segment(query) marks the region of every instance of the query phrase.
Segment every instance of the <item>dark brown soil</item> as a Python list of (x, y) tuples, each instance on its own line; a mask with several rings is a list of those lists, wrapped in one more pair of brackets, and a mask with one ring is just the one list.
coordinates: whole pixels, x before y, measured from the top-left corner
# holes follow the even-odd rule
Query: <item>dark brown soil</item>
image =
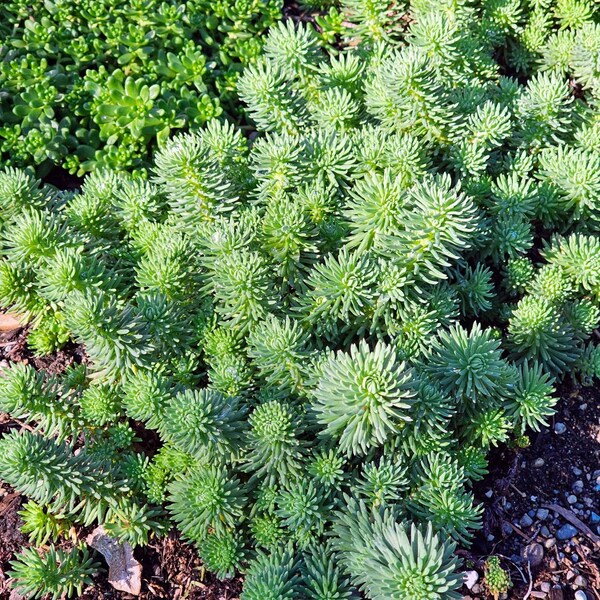
[[(503, 557), (503, 566), (510, 571), (514, 586), (507, 596), (512, 599), (535, 598), (552, 598), (543, 591), (550, 587), (556, 600), (572, 600), (576, 591), (584, 592), (589, 600), (600, 600), (600, 527), (592, 513), (600, 515), (600, 396), (600, 389), (564, 385), (559, 391), (562, 399), (549, 427), (538, 434), (531, 434), (531, 445), (523, 450), (498, 449), (490, 457), (491, 473), (475, 488), (476, 495), (485, 507), (483, 531), (478, 534), (470, 551), (462, 551), (468, 567), (477, 570), (480, 576), (479, 589), (464, 589), (465, 598), (489, 598), (481, 584), (484, 561), (491, 553)], [(523, 555), (525, 548), (531, 548), (533, 544), (540, 544), (545, 555), (539, 566), (530, 569)], [(564, 524), (572, 524), (578, 534), (567, 540), (558, 539), (557, 532)], [(562, 431), (560, 423), (566, 427), (564, 433), (556, 433)]]

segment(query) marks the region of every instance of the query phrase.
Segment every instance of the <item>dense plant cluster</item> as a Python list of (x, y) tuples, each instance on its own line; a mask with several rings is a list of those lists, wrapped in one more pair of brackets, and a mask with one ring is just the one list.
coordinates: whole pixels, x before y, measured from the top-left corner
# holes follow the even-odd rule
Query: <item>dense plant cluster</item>
[[(600, 34), (592, 6), (584, 2), (416, 2), (392, 39), (364, 36), (357, 51), (327, 56), (313, 27), (288, 22), (272, 28), (260, 58), (244, 70), (237, 87), (260, 133), (250, 142), (230, 124), (214, 120), (195, 132), (176, 135), (157, 151), (148, 179), (100, 168), (87, 177), (80, 192), (61, 192), (10, 166), (0, 173), (3, 261), (0, 265), (0, 302), (30, 322), (29, 346), (39, 355), (51, 352), (72, 340), (84, 346), (88, 359), (56, 378), (16, 363), (0, 378), (0, 408), (34, 428), (0, 439), (0, 475), (30, 500), (24, 511), (25, 529), (36, 543), (56, 543), (73, 524), (102, 523), (113, 536), (136, 545), (168, 529), (169, 518), (198, 549), (206, 567), (223, 577), (245, 572), (243, 600), (356, 598), (359, 590), (371, 599), (436, 600), (460, 598), (455, 545), (468, 543), (482, 516), (470, 488), (485, 475), (489, 448), (545, 426), (554, 409), (556, 381), (573, 371), (585, 380), (600, 375), (600, 353), (589, 338), (600, 319), (600, 169), (597, 62)], [(64, 560), (85, 577), (94, 565), (76, 546), (68, 557), (51, 548), (45, 563), (27, 552), (14, 564), (16, 584), (25, 590), (55, 591), (39, 582), (41, 572), (59, 578)]]
[(42, 171), (57, 163), (78, 174), (102, 167), (127, 168), (146, 166), (153, 151), (175, 131), (201, 125), (224, 110), (233, 117), (239, 117), (232, 93), (239, 70), (259, 54), (263, 32), (280, 17), (282, 0), (126, 0), (57, 0), (42, 2), (7, 0), (0, 9), (0, 156), (12, 166), (41, 165)]

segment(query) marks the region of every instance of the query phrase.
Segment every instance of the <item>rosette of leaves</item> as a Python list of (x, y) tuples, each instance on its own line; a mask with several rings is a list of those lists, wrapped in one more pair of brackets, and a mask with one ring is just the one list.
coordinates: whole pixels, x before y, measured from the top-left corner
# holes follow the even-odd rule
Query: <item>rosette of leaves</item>
[(265, 0), (249, 2), (192, 0), (182, 2), (153, 0), (143, 6), (133, 0), (122, 3), (108, 0), (93, 7), (89, 4), (69, 0), (32, 5), (25, 11), (20, 3), (5, 3), (1, 8), (2, 22), (0, 60), (0, 153), (6, 164), (35, 166), (42, 175), (58, 164), (79, 175), (100, 167), (143, 169), (149, 165), (149, 156), (175, 131), (199, 126), (226, 110), (235, 120), (241, 116), (233, 97), (237, 78), (243, 66), (255, 60), (262, 47), (261, 34), (281, 17), (282, 0)]

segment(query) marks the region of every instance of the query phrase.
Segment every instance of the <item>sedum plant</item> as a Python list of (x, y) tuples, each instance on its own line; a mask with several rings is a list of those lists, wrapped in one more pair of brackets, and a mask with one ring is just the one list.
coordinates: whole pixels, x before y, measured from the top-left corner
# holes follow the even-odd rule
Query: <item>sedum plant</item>
[[(482, 517), (471, 486), (485, 475), (489, 448), (545, 426), (556, 405), (555, 386), (571, 371), (587, 382), (600, 373), (600, 354), (591, 339), (600, 315), (596, 121), (595, 75), (569, 54), (560, 67), (547, 65), (560, 31), (572, 31), (572, 56), (584, 56), (594, 45), (576, 31), (595, 31), (585, 16), (551, 9), (547, 24), (534, 6), (521, 9), (515, 4), (414, 1), (403, 8), (409, 16), (388, 40), (365, 36), (359, 48), (327, 56), (313, 27), (287, 21), (268, 34), (262, 55), (241, 74), (237, 88), (257, 131), (248, 139), (234, 126), (214, 119), (203, 128), (174, 136), (159, 148), (146, 178), (101, 168), (87, 177), (80, 190), (62, 191), (39, 182), (31, 171), (5, 167), (0, 173), (0, 305), (19, 313), (31, 328), (30, 350), (43, 355), (70, 341), (80, 344), (87, 360), (56, 376), (13, 364), (0, 383), (0, 408), (29, 425), (28, 430), (8, 432), (0, 441), (0, 476), (31, 500), (25, 528), (35, 540), (60, 541), (65, 526), (101, 523), (116, 538), (142, 545), (174, 524), (198, 549), (206, 567), (225, 578), (240, 569), (246, 576), (242, 599), (349, 598), (444, 600), (460, 597), (455, 544), (468, 544)], [(152, 454), (138, 442), (152, 440)], [(357, 12), (369, 3), (352, 2)]]
[(254, 61), (262, 46), (260, 34), (280, 17), (283, 3), (279, 0), (253, 0), (246, 2), (231, 0), (187, 0), (183, 2), (153, 0), (149, 2), (105, 0), (96, 3), (76, 0), (60, 0), (43, 3), (5, 2), (0, 9), (0, 86), (3, 92), (0, 98), (0, 154), (4, 163), (20, 166), (35, 165), (42, 174), (58, 164), (79, 175), (97, 168), (138, 169), (148, 166), (152, 152), (168, 138), (171, 132), (198, 126), (225, 111), (235, 119), (241, 117), (232, 95), (242, 65)]

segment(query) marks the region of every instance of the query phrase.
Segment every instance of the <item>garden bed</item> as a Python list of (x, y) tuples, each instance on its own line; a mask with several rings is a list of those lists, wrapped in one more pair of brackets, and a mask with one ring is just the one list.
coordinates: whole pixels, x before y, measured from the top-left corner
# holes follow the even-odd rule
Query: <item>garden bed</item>
[[(462, 590), (465, 600), (491, 598), (481, 586), (485, 559), (492, 554), (502, 557), (504, 567), (509, 570), (514, 585), (507, 598), (518, 600), (528, 597), (556, 600), (574, 600), (576, 591), (585, 591), (588, 600), (600, 600), (600, 520), (596, 521), (600, 511), (600, 389), (566, 384), (558, 390), (562, 400), (549, 428), (532, 437), (530, 446), (524, 449), (496, 448), (490, 458), (490, 474), (475, 487), (477, 500), (485, 507), (483, 530), (477, 533), (471, 548), (456, 551), (464, 561), (464, 570), (477, 572), (477, 582), (469, 589), (466, 584)], [(169, 535), (134, 551), (143, 568), (141, 599), (235, 600), (241, 592), (242, 577), (222, 581), (205, 571), (195, 549), (180, 539), (173, 529)], [(13, 554), (29, 544), (26, 538), (19, 530), (21, 520), (18, 513), (25, 499), (7, 486), (0, 483), (0, 600), (18, 600), (19, 596), (10, 592), (5, 575)], [(85, 361), (85, 354), (74, 344), (49, 357), (34, 357), (26, 347), (27, 329), (2, 333), (0, 344), (0, 364), (26, 361), (53, 374), (60, 374), (71, 363)], [(104, 572), (95, 577), (95, 585), (85, 589), (80, 600), (127, 600), (134, 596), (113, 589)], [(0, 418), (0, 435), (19, 424), (2, 414)], [(526, 556), (531, 557), (535, 566), (528, 568)], [(562, 513), (546, 508), (558, 505)], [(84, 538), (88, 530), (81, 530), (77, 536)], [(560, 539), (575, 530), (575, 536)], [(586, 527), (576, 526), (578, 520)]]

